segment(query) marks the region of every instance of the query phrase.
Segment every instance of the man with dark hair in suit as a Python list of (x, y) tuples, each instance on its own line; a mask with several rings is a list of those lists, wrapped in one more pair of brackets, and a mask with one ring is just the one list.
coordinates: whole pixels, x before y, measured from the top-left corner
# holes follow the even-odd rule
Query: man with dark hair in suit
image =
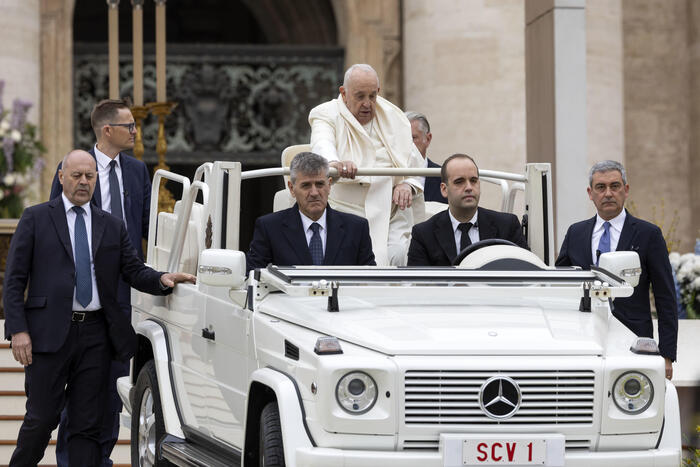
[[(132, 246), (136, 249), (139, 259), (143, 260), (142, 244), (141, 239), (147, 237), (148, 232), (151, 185), (147, 167), (143, 162), (123, 152), (133, 149), (136, 132), (134, 120), (127, 101), (119, 99), (102, 100), (94, 106), (91, 115), (91, 124), (97, 140), (90, 153), (97, 161), (98, 177), (92, 201), (103, 210), (124, 221)], [(128, 363), (114, 361), (112, 365), (111, 376), (112, 382), (109, 387), (110, 395), (105, 402), (105, 410), (102, 438), (104, 462), (105, 467), (112, 465), (110, 456), (119, 434), (119, 415), (122, 405), (116, 389), (116, 379), (129, 373)], [(67, 432), (64, 412), (60, 426), (56, 449), (58, 467), (68, 467), (66, 446)], [(124, 314), (130, 316), (131, 309), (130, 298), (130, 288), (124, 281), (120, 281), (119, 290), (119, 303)], [(62, 189), (58, 179), (59, 164), (53, 183), (50, 199), (60, 197)]]
[[(428, 168), (440, 168), (441, 166), (430, 159), (427, 155), (427, 150), (432, 140), (432, 134), (430, 129), (430, 125), (424, 114), (413, 111), (407, 111), (405, 114), (411, 124), (412, 136), (414, 144), (417, 148), (426, 162)], [(444, 203), (448, 203), (446, 197), (442, 195), (440, 188), (440, 177), (426, 177), (424, 187), (424, 200)]]
[(376, 265), (367, 220), (358, 216), (337, 211), (330, 208), (327, 204), (331, 181), (328, 161), (321, 156), (310, 152), (303, 152), (295, 156), (290, 165), (289, 189), (297, 203), (291, 208), (257, 218), (253, 237), (247, 256), (247, 270), (266, 267), (270, 263), (277, 265)]
[(161, 273), (144, 266), (131, 245), (123, 222), (90, 203), (97, 178), (95, 158), (85, 151), (73, 150), (64, 159), (58, 176), (64, 190), (59, 198), (25, 209), (9, 249), (3, 293), (5, 316), (5, 338), (11, 340), (13, 357), (25, 367), (26, 412), (9, 465), (24, 466), (37, 465), (41, 459), (64, 406), (69, 414), (67, 444), (70, 466), (102, 466), (102, 453), (99, 436), (111, 360), (128, 361), (135, 351), (136, 337), (128, 316), (121, 312), (117, 292), (120, 274), (130, 285), (146, 293), (165, 294), (179, 282), (195, 282), (195, 276), (182, 273)]
[(653, 326), (650, 307), (649, 294), (650, 284), (653, 289), (658, 319), (659, 349), (666, 362), (666, 377), (671, 380), (673, 372), (672, 363), (676, 358), (678, 319), (674, 284), (666, 244), (660, 229), (655, 225), (633, 216), (623, 207), (629, 192), (625, 168), (619, 162), (607, 160), (595, 164), (590, 170), (588, 193), (598, 212), (593, 218), (573, 224), (569, 227), (556, 262), (557, 266), (579, 266), (588, 270), (593, 265), (597, 265), (600, 254), (612, 251), (635, 251), (639, 254), (642, 271), (639, 283), (631, 297), (614, 299), (613, 315), (640, 337), (653, 337)]
[(502, 213), (479, 207), (480, 191), (479, 170), (473, 158), (465, 154), (454, 154), (445, 161), (441, 170), (441, 191), (448, 201), (448, 209), (413, 227), (411, 241), (408, 253), (408, 266), (449, 266), (460, 252), (468, 246), (481, 240), (496, 238), (508, 240), (526, 249), (527, 243), (523, 235), (519, 221), (514, 214)]

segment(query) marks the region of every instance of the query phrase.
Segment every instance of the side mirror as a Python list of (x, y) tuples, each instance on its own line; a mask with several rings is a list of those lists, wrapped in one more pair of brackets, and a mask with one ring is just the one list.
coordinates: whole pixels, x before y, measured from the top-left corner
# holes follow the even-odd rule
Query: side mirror
[(245, 254), (240, 251), (221, 249), (207, 249), (200, 252), (197, 280), (205, 285), (238, 288), (244, 285), (246, 280), (246, 261)]
[(634, 288), (638, 285), (641, 272), (640, 260), (638, 253), (630, 251), (617, 251), (602, 254), (599, 258), (599, 267), (606, 270), (615, 275), (623, 279)]

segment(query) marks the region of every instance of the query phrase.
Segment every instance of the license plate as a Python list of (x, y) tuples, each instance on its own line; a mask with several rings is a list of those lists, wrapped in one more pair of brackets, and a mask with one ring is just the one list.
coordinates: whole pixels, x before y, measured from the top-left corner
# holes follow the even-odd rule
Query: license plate
[(463, 441), (462, 452), (463, 466), (498, 465), (544, 465), (547, 451), (546, 446), (546, 440), (542, 439), (467, 439)]

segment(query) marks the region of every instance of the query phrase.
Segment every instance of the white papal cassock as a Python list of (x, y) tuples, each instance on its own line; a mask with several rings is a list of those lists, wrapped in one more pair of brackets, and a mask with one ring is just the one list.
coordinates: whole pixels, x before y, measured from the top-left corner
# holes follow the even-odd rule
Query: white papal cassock
[[(309, 118), (311, 129), (311, 151), (323, 156), (330, 161), (351, 160), (357, 167), (375, 167), (422, 168), (426, 163), (413, 143), (410, 123), (400, 109), (378, 95), (375, 108), (375, 117), (366, 125), (361, 125), (348, 109), (340, 94), (337, 99), (321, 104), (310, 111)], [(413, 222), (412, 209), (399, 210), (392, 203), (392, 190), (395, 185), (405, 182), (411, 185), (418, 194), (423, 191), (423, 179), (419, 177), (374, 177), (362, 176), (353, 180), (343, 178), (333, 185), (329, 198), (331, 207), (368, 218), (375, 257), (378, 265), (405, 264), (405, 255)]]

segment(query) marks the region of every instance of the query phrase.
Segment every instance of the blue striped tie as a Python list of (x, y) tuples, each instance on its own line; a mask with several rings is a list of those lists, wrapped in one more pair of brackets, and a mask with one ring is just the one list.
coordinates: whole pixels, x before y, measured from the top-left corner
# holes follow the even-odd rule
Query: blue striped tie
[[(610, 252), (610, 230), (611, 224), (607, 220), (603, 225), (604, 231), (600, 239), (598, 246), (598, 250), (601, 254), (605, 253)], [(596, 260), (596, 265), (598, 265), (598, 260)]]
[(76, 275), (76, 299), (84, 308), (92, 301), (92, 288), (91, 265), (89, 248), (86, 225), (83, 216), (86, 213), (82, 207), (74, 206), (73, 209), (76, 214), (74, 229), (74, 233), (75, 251), (74, 251)]
[(309, 248), (312, 260), (313, 265), (319, 265), (323, 264), (323, 260), (324, 256), (321, 238), (319, 231), (321, 225), (315, 222), (311, 224), (310, 228), (313, 232), (312, 236), (309, 243)]

